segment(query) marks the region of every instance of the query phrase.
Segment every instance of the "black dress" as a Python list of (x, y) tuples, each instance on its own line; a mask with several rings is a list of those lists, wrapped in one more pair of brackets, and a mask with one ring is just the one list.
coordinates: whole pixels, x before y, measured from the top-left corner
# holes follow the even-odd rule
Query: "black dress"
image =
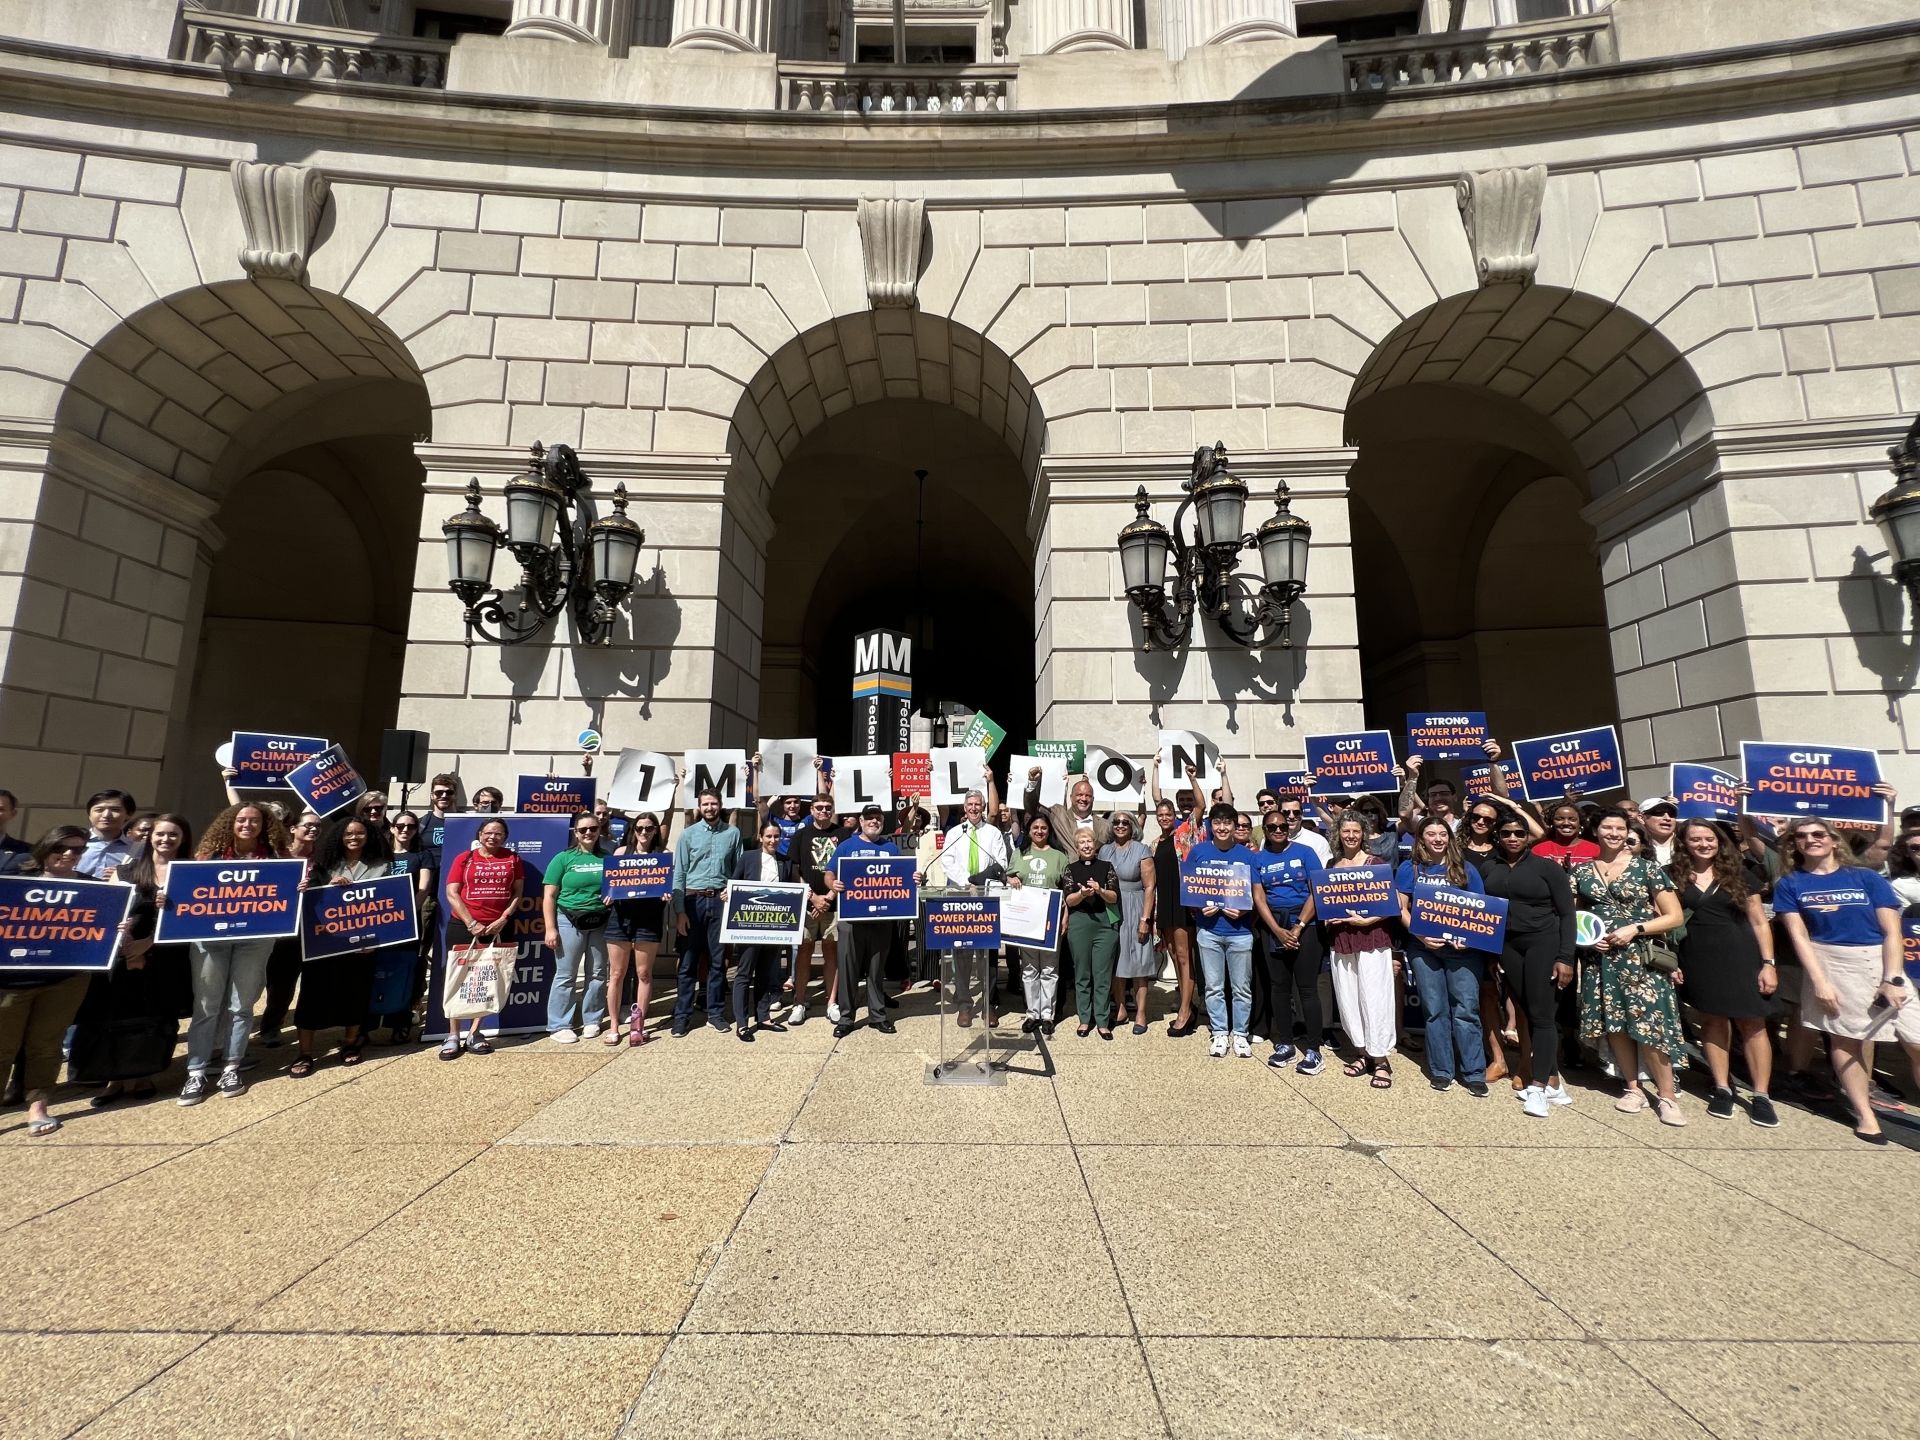
[[(374, 969), (381, 950), (360, 952), (301, 962), (298, 1000), (295, 1009), (295, 1025), (298, 1030), (315, 1031), (337, 1027), (362, 1027), (368, 1019)], [(387, 873), (385, 865), (359, 876), (355, 880), (372, 879)], [(325, 883), (339, 883), (339, 871)]]
[(1770, 1001), (1759, 991), (1758, 976), (1763, 958), (1743, 907), (1736, 905), (1718, 884), (1703, 892), (1688, 883), (1680, 888), (1681, 907), (1691, 913), (1677, 953), (1685, 979), (1681, 992), (1687, 1003), (1703, 1014), (1732, 1018), (1765, 1018), (1771, 1011)]
[[(179, 1020), (191, 1014), (191, 969), (186, 944), (151, 945), (140, 968), (131, 968), (120, 957), (109, 972), (95, 974), (76, 1017), (69, 1049), (69, 1079), (75, 1083), (144, 1079), (163, 1072), (171, 1062)], [(129, 911), (129, 939), (151, 938), (158, 911), (153, 889), (140, 889)]]
[(1159, 838), (1153, 852), (1156, 875), (1156, 927), (1184, 924), (1188, 918), (1180, 903), (1180, 867), (1174, 840), (1170, 833)]

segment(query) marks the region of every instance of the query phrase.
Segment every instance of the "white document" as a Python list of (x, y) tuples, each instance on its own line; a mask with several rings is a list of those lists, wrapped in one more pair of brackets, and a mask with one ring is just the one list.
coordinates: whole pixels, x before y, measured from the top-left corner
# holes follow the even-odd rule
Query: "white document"
[(684, 762), (690, 794), (690, 803), (697, 803), (697, 796), (703, 790), (710, 788), (719, 791), (722, 807), (728, 809), (742, 808), (746, 803), (747, 777), (747, 758), (745, 750), (734, 748), (690, 749), (685, 753)]
[(1022, 755), (1012, 757), (1009, 762), (1009, 787), (1016, 797), (1023, 797), (1032, 782), (1031, 773), (1037, 767), (1040, 772), (1039, 801), (1043, 807), (1064, 805), (1066, 801), (1067, 758), (1063, 756), (1041, 756)]
[(1049, 936), (1048, 923), (1051, 907), (1059, 902), (1059, 890), (1009, 886), (996, 892), (1000, 901), (1002, 939), (1004, 943), (1043, 946), (1057, 941), (1057, 933)]
[(1145, 804), (1145, 770), (1128, 756), (1104, 746), (1088, 743), (1086, 747), (1085, 773), (1094, 791), (1096, 808), (1142, 810)]
[(661, 753), (641, 750), (623, 750), (619, 755), (606, 796), (609, 809), (630, 813), (649, 812), (663, 816), (672, 810), (677, 789), (676, 768), (671, 757)]
[(763, 739), (760, 743), (760, 798), (800, 795), (811, 798), (819, 788), (820, 778), (814, 763), (818, 756), (817, 741), (812, 739)]
[(832, 757), (832, 793), (836, 813), (857, 815), (866, 805), (876, 804), (887, 810), (892, 809), (891, 755), (858, 755)]

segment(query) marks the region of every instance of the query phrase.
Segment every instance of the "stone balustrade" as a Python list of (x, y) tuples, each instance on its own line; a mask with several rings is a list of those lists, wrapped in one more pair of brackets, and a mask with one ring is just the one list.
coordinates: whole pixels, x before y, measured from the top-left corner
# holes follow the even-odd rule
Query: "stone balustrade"
[(785, 110), (873, 114), (914, 113), (949, 115), (1005, 111), (1014, 109), (1016, 67), (1007, 65), (943, 68), (924, 66), (848, 66), (790, 61), (780, 66), (781, 104)]
[(1612, 21), (1604, 14), (1465, 32), (1412, 36), (1343, 45), (1349, 91), (1363, 94), (1403, 88), (1426, 87), (1554, 73), (1601, 63), (1612, 59)]
[(186, 11), (180, 58), (236, 74), (281, 75), (296, 78), (436, 89), (444, 87), (451, 42), (420, 39), (304, 25), (296, 26), (213, 12)]

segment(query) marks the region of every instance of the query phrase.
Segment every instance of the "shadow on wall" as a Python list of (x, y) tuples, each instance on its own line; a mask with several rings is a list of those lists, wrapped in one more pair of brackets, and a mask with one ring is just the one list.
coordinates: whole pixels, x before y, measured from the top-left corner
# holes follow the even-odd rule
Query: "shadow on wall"
[(1898, 720), (1898, 699), (1911, 693), (1920, 674), (1920, 645), (1908, 637), (1904, 623), (1908, 609), (1904, 587), (1897, 581), (1877, 571), (1864, 546), (1855, 546), (1850, 573), (1839, 584), (1840, 605), (1860, 663), (1878, 677), (1887, 700), (1887, 719)]
[[(1291, 607), (1291, 648), (1282, 648), (1277, 639), (1263, 649), (1248, 651), (1235, 646), (1196, 611), (1195, 633), (1205, 630), (1206, 647), (1203, 651), (1212, 679), (1212, 698), (1225, 706), (1227, 713), (1226, 731), (1236, 734), (1240, 731), (1239, 710), (1244, 699), (1263, 705), (1281, 704), (1285, 725), (1294, 725), (1293, 706), (1306, 672), (1313, 620), (1310, 604), (1304, 596)], [(1162, 707), (1178, 700), (1181, 681), (1193, 651), (1191, 641), (1170, 649), (1146, 649), (1146, 625), (1137, 607), (1127, 601), (1133, 640), (1133, 666), (1147, 687), (1150, 718), (1156, 727), (1164, 728)], [(1250, 580), (1242, 589), (1242, 597), (1255, 588)]]

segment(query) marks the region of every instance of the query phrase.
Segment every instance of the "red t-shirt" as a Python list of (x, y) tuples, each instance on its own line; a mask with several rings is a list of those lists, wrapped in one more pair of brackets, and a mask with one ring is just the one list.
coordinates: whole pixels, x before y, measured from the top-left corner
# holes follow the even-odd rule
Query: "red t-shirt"
[(512, 902), (515, 882), (523, 870), (520, 857), (510, 853), (493, 858), (469, 849), (455, 857), (448, 874), (448, 883), (461, 885), (461, 897), (472, 916), (483, 925), (492, 923), (506, 913)]
[(1553, 839), (1544, 840), (1533, 845), (1532, 853), (1561, 865), (1566, 868), (1598, 858), (1600, 850), (1596, 842), (1583, 838), (1578, 838), (1569, 845)]

